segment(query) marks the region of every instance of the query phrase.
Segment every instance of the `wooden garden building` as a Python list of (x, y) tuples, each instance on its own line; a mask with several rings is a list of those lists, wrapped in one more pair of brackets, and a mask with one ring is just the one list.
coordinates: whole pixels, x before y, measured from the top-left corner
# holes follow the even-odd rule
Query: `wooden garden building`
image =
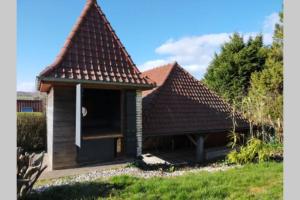
[[(143, 91), (143, 118), (142, 122), (143, 126), (143, 148), (153, 148), (154, 144), (158, 146), (160, 145), (164, 148), (178, 146), (190, 145), (196, 147), (196, 159), (201, 162), (204, 158), (204, 149), (208, 147), (216, 147), (225, 146), (228, 142), (228, 133), (233, 129), (232, 110), (231, 106), (224, 101), (217, 95), (206, 87), (203, 83), (195, 78), (185, 70), (176, 62), (155, 68), (143, 72), (143, 75), (156, 82), (157, 86), (151, 90)], [(240, 114), (235, 113), (236, 131), (241, 133), (246, 132), (249, 128), (247, 123)]]
[(37, 78), (37, 86), (40, 92), (47, 92), (47, 143), (50, 169), (67, 168), (77, 166), (81, 164), (106, 161), (111, 161), (119, 157), (134, 157), (141, 155), (142, 147), (142, 91), (153, 88), (155, 84), (150, 79), (143, 77), (130, 57), (95, 0), (87, 0), (85, 7), (75, 26), (67, 39), (65, 44), (54, 63), (44, 69)]
[[(37, 77), (37, 86), (39, 91), (47, 93), (47, 142), (48, 164), (50, 169), (69, 168), (89, 163), (112, 161), (121, 158), (134, 158), (141, 155), (143, 146), (146, 148), (152, 144), (151, 139), (156, 138), (169, 137), (168, 142), (179, 138), (179, 143), (185, 143), (180, 137), (188, 138), (196, 147), (196, 153), (198, 161), (203, 161), (203, 151), (205, 143), (217, 144), (224, 142), (224, 137), (232, 128), (231, 107), (220, 98), (192, 76), (176, 63), (170, 64), (141, 73), (134, 63), (95, 0), (87, 0), (86, 4), (82, 13), (65, 43), (60, 53), (52, 64), (44, 69)], [(247, 125), (240, 115), (237, 115), (237, 130), (245, 130)]]

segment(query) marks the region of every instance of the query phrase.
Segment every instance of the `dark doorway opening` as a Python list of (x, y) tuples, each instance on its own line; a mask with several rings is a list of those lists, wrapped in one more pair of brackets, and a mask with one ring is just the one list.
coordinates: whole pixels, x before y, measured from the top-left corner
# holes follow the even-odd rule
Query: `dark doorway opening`
[(116, 90), (106, 90), (88, 89), (84, 89), (83, 92), (82, 107), (86, 109), (86, 116), (82, 116), (82, 133), (83, 137), (88, 136), (105, 136), (117, 134), (121, 134), (121, 100), (120, 91)]
[(80, 163), (102, 162), (107, 161), (111, 161), (122, 154), (123, 150), (123, 146), (122, 144), (123, 140), (122, 125), (122, 119), (121, 90), (111, 90), (89, 89), (84, 88), (82, 92), (82, 109), (81, 132), (82, 141), (78, 153), (78, 159)]

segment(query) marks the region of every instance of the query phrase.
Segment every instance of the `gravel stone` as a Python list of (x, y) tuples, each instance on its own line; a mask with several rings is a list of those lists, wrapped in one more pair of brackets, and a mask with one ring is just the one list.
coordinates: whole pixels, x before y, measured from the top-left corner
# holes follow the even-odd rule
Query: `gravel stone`
[(34, 190), (37, 192), (41, 192), (48, 189), (52, 187), (59, 186), (68, 185), (83, 182), (93, 181), (99, 179), (106, 180), (114, 176), (127, 175), (146, 179), (154, 177), (172, 177), (179, 176), (183, 175), (187, 173), (193, 173), (203, 171), (213, 172), (220, 171), (224, 171), (236, 167), (241, 167), (236, 165), (235, 166), (219, 165), (212, 165), (204, 167), (185, 168), (176, 170), (172, 172), (168, 172), (157, 170), (144, 171), (138, 168), (134, 167), (124, 167), (116, 169), (107, 170), (101, 171), (96, 171), (79, 175), (74, 176), (55, 179), (50, 184), (40, 185), (35, 187)]

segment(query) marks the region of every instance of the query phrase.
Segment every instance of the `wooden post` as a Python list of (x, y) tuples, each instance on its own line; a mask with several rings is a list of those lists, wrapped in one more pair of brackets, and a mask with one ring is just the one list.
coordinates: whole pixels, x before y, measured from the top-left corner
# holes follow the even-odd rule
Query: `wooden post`
[(121, 133), (123, 137), (121, 139), (121, 153), (122, 155), (125, 151), (124, 146), (124, 135), (126, 134), (125, 131), (125, 98), (124, 94), (125, 96), (125, 91), (123, 90), (121, 90), (120, 93), (121, 94), (120, 99), (121, 103), (120, 101), (121, 106), (120, 104), (121, 118), (120, 116), (121, 122)]
[(81, 103), (82, 93), (81, 84), (77, 84), (76, 87), (76, 112), (75, 110), (76, 115), (75, 120), (76, 118), (75, 131), (75, 143), (80, 149), (81, 145), (81, 110), (82, 112)]
[(196, 162), (201, 163), (203, 163), (205, 159), (204, 156), (204, 138), (203, 136), (199, 136), (197, 140), (196, 151)]
[(49, 92), (47, 98), (47, 108), (46, 112), (47, 118), (47, 144), (48, 162), (48, 166), (50, 170), (53, 170), (53, 138), (54, 136), (53, 131), (54, 113), (54, 88), (52, 87)]
[[(141, 141), (137, 141), (138, 138), (141, 139), (141, 137), (138, 137), (137, 124), (137, 102), (136, 104), (137, 98), (136, 99), (137, 92), (133, 90), (129, 90), (127, 91), (126, 92), (126, 117), (126, 121), (125, 140), (125, 146), (126, 156), (130, 157), (134, 157), (138, 156), (139, 150), (142, 148), (139, 148), (138, 143)], [(141, 133), (140, 136), (142, 136)]]
[(137, 147), (137, 156), (141, 156), (142, 154), (142, 91), (137, 90), (136, 93), (136, 129)]

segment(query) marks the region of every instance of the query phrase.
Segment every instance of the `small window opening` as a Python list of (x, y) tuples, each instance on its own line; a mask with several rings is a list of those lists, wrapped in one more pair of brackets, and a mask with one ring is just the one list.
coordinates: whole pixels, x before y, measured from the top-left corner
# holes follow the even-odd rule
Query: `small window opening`
[(33, 112), (33, 108), (31, 107), (22, 107), (21, 112)]

